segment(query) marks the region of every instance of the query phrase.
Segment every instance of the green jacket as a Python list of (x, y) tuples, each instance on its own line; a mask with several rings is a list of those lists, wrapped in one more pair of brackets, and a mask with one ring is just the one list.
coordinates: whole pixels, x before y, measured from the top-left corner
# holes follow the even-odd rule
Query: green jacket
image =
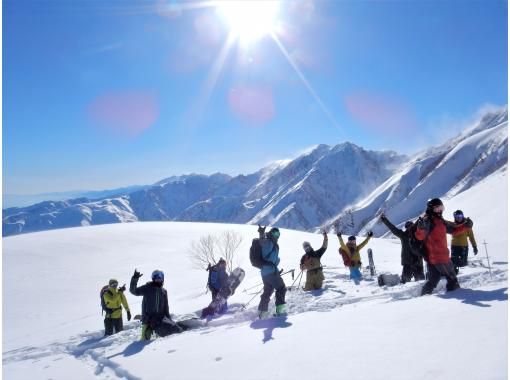
[(122, 305), (128, 312), (130, 309), (127, 300), (123, 292), (119, 292), (116, 288), (108, 287), (108, 291), (104, 292), (103, 297), (105, 303), (108, 308), (114, 310), (111, 314), (106, 316), (114, 319), (122, 318)]

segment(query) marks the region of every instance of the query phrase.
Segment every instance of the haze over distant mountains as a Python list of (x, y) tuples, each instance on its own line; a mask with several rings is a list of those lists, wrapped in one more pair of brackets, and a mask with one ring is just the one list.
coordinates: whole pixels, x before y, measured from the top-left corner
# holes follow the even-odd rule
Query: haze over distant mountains
[(469, 188), (479, 181), (498, 170), (507, 170), (508, 152), (508, 111), (506, 107), (498, 111), (489, 112), (476, 124), (440, 146), (431, 148), (410, 157), (389, 151), (369, 151), (349, 142), (333, 146), (318, 145), (293, 160), (277, 162), (248, 175), (231, 176), (219, 173), (211, 175), (192, 174), (167, 178), (152, 185), (115, 190), (110, 193), (59, 201), (46, 201), (29, 206), (3, 209), (3, 236), (59, 228), (109, 223), (144, 221), (191, 221), (274, 225), (285, 228), (313, 231), (323, 228), (331, 229), (335, 225), (350, 233), (361, 233), (373, 228), (376, 236), (385, 232), (376, 225), (377, 215), (384, 211), (394, 223), (399, 224), (418, 215), (427, 199), (436, 196), (448, 198)]

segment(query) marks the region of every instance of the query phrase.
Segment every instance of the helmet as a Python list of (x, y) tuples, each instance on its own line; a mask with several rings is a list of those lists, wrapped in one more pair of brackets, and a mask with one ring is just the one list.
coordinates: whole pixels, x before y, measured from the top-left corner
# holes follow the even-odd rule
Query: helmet
[(218, 264), (226, 264), (226, 263), (225, 259), (221, 258), (218, 260)]
[(412, 227), (413, 223), (412, 221), (406, 221), (404, 226), (406, 230), (407, 229), (408, 229)]
[(352, 235), (348, 237), (348, 241), (355, 241), (356, 239), (356, 237)]
[(311, 245), (308, 241), (304, 241), (302, 245), (304, 250), (306, 251), (304, 252), (308, 252), (312, 250), (312, 247)]
[(275, 238), (273, 239), (278, 239), (280, 236), (280, 232), (278, 228), (277, 227), (273, 227), (269, 232), (270, 237)]
[(444, 210), (444, 206), (442, 201), (438, 198), (428, 199), (426, 213), (432, 213), (441, 214)]
[(117, 287), (118, 285), (118, 281), (115, 279), (110, 279), (109, 282), (109, 286), (112, 287)]
[(462, 220), (464, 219), (464, 215), (462, 211), (463, 210), (456, 210), (453, 214), (455, 220), (463, 221)]
[(154, 270), (151, 277), (152, 279), (152, 281), (157, 282), (163, 283), (164, 281), (164, 274), (162, 271), (158, 270)]

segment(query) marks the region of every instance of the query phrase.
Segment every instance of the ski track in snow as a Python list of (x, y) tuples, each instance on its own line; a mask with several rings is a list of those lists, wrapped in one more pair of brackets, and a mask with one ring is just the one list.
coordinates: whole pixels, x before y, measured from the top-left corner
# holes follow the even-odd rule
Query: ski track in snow
[[(124, 325), (124, 331), (109, 337), (103, 337), (103, 331), (88, 332), (75, 336), (64, 342), (55, 342), (47, 346), (35, 347), (29, 346), (9, 351), (3, 353), (3, 364), (31, 360), (39, 360), (46, 357), (68, 355), (80, 361), (89, 368), (98, 379), (107, 379), (118, 378), (130, 380), (138, 380), (142, 378), (130, 373), (114, 360), (116, 356), (133, 355), (142, 350), (149, 342), (139, 341), (140, 331), (139, 323), (131, 322)], [(357, 286), (350, 280), (348, 274), (338, 274), (339, 267), (326, 267), (324, 271), (326, 279), (322, 290), (307, 292), (297, 287), (298, 280), (292, 289), (287, 291), (286, 298), (289, 316), (309, 312), (327, 312), (340, 307), (380, 300), (387, 302), (401, 301), (419, 297), (424, 281), (406, 283), (390, 287), (378, 287), (377, 277), (367, 277)], [(498, 264), (493, 263), (491, 276), (486, 265), (480, 259), (469, 262), (468, 267), (462, 269), (458, 278), (463, 290), (475, 290), (479, 286), (501, 284), (507, 287), (507, 270), (498, 268)], [(251, 323), (257, 319), (257, 311), (258, 297), (255, 297), (248, 308), (244, 309), (242, 304), (238, 303), (231, 304), (227, 313), (220, 317), (204, 322), (202, 326), (192, 329), (202, 334), (210, 333), (213, 329)], [(454, 292), (445, 294), (446, 279), (441, 279), (432, 296), (454, 297)], [(113, 347), (128, 344), (121, 352), (108, 356), (107, 351)], [(189, 314), (178, 317), (181, 319), (195, 315)], [(358, 295), (361, 290), (371, 295)], [(157, 339), (171, 339), (171, 336)], [(500, 265), (506, 267), (506, 262)], [(304, 278), (301, 283), (301, 288), (304, 283)]]

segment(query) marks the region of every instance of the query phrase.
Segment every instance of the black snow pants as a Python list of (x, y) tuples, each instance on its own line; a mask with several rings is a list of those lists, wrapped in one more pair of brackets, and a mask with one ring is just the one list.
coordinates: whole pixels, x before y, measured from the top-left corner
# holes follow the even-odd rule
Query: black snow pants
[(427, 264), (427, 270), (428, 280), (422, 288), (421, 295), (431, 294), (433, 290), (439, 282), (442, 276), (445, 276), (447, 280), (446, 290), (451, 291), (460, 288), (453, 264), (450, 260), (447, 264)]
[(263, 291), (260, 302), (258, 308), (259, 311), (267, 311), (270, 298), (274, 290), (276, 290), (276, 298), (275, 302), (276, 306), (283, 304), (285, 304), (285, 300), (286, 288), (285, 284), (279, 273), (273, 273), (263, 277), (263, 282), (264, 286)]
[(122, 318), (115, 318), (105, 317), (104, 321), (105, 331), (105, 336), (111, 335), (115, 333), (119, 332), (123, 330), (123, 323)]

